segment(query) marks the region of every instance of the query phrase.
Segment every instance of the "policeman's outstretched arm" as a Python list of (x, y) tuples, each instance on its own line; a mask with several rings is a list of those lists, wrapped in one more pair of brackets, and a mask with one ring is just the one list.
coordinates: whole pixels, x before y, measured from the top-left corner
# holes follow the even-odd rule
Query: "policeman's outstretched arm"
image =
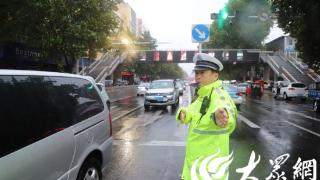
[(192, 119), (192, 111), (189, 109), (194, 105), (192, 104), (187, 107), (183, 107), (179, 108), (176, 114), (176, 119), (179, 123), (186, 124), (190, 123)]
[(228, 128), (230, 133), (231, 133), (234, 131), (238, 114), (237, 109), (233, 101), (230, 97), (227, 96), (227, 101), (225, 101), (229, 103), (222, 103), (223, 105), (216, 109), (214, 113), (212, 115), (214, 121), (217, 126), (221, 128)]
[(228, 124), (229, 119), (227, 111), (223, 108), (218, 108), (215, 112), (214, 114), (216, 123), (217, 125), (218, 126), (222, 128), (225, 128)]

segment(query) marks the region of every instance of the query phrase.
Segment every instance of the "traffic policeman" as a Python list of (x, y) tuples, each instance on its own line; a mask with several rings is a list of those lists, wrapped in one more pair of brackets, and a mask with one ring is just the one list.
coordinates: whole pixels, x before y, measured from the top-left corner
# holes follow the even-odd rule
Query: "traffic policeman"
[(194, 56), (193, 60), (195, 64), (194, 72), (196, 81), (200, 84), (197, 93), (198, 98), (187, 107), (182, 107), (177, 111), (176, 118), (179, 123), (185, 124), (189, 124), (184, 164), (181, 178), (186, 180), (197, 179), (227, 179), (228, 175), (228, 168), (222, 170), (222, 166), (216, 167), (225, 172), (222, 173), (211, 166), (209, 160), (221, 157), (229, 157), (229, 135), (234, 131), (236, 124), (236, 120), (238, 115), (236, 107), (233, 101), (227, 92), (223, 89), (221, 80), (219, 80), (219, 74), (223, 69), (222, 63), (216, 58), (204, 53), (199, 53)]

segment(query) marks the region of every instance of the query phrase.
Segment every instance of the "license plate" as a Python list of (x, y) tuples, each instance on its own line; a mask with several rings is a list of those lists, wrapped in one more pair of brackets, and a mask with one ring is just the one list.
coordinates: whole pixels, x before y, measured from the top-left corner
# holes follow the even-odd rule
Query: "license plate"
[(303, 94), (298, 94), (298, 96), (303, 96)]
[(154, 98), (158, 101), (164, 101), (163, 97), (161, 96), (157, 96)]

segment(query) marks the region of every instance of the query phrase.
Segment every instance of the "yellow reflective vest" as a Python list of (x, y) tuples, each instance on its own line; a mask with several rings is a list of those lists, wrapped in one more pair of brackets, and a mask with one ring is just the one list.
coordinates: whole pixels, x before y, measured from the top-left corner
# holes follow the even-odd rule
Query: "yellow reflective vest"
[[(189, 124), (187, 141), (186, 146), (186, 153), (182, 175), (182, 179), (188, 180), (215, 179), (228, 179), (228, 164), (232, 162), (231, 155), (229, 157), (229, 135), (234, 131), (238, 114), (235, 104), (227, 92), (222, 87), (222, 81), (218, 80), (210, 84), (199, 88), (198, 93), (198, 98), (186, 108), (181, 108), (177, 111), (176, 120), (180, 123)], [(228, 117), (228, 125), (224, 128), (218, 127), (215, 122), (213, 113), (219, 108), (223, 108), (227, 111)], [(200, 111), (201, 106), (205, 97), (210, 98), (210, 102), (205, 113), (201, 114)], [(186, 111), (186, 117), (183, 122), (179, 120), (179, 115), (181, 111)], [(220, 164), (218, 167), (216, 163)]]

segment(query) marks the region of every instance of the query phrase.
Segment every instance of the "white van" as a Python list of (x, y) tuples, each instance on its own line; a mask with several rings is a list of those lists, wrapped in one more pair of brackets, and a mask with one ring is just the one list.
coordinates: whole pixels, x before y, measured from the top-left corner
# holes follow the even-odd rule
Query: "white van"
[(1, 143), (0, 154), (0, 179), (11, 180), (23, 179), (26, 180), (45, 180), (93, 179), (102, 180), (102, 175), (101, 169), (110, 161), (112, 148), (112, 140), (111, 121), (107, 102), (103, 100), (98, 88), (91, 77), (62, 73), (33, 71), (11, 70), (0, 70), (0, 97), (1, 101), (0, 114), (1, 119), (0, 134)]

